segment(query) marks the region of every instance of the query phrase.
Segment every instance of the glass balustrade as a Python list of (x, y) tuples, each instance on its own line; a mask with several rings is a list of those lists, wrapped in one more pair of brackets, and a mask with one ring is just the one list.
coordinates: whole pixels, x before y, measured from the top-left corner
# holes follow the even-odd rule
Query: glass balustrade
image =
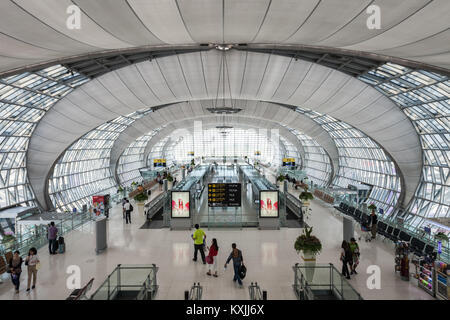
[(363, 300), (360, 294), (353, 288), (345, 277), (335, 268), (333, 264), (329, 264), (303, 265), (297, 264), (293, 267), (294, 273), (294, 282), (293, 287), (298, 299), (301, 300)]

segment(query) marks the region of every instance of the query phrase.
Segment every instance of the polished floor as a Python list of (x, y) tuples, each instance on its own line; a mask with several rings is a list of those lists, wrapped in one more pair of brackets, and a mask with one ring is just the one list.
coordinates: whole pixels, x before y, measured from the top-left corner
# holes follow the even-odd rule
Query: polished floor
[[(112, 211), (108, 226), (108, 250), (98, 256), (95, 252), (95, 241), (92, 223), (65, 236), (67, 252), (50, 257), (46, 248), (42, 248), (39, 253), (42, 265), (38, 273), (37, 288), (29, 293), (25, 292), (27, 275), (23, 272), (20, 294), (15, 294), (11, 283), (6, 276), (0, 287), (0, 299), (65, 299), (71, 291), (66, 286), (67, 277), (66, 268), (71, 265), (77, 265), (81, 268), (82, 284), (86, 283), (90, 278), (95, 277), (92, 293), (118, 264), (145, 264), (154, 263), (159, 267), (158, 276), (159, 290), (156, 299), (183, 299), (185, 290), (189, 289), (195, 281), (203, 285), (203, 299), (226, 299), (245, 300), (250, 298), (247, 287), (251, 282), (257, 282), (263, 290), (268, 290), (268, 299), (295, 299), (292, 287), (294, 277), (292, 267), (297, 262), (302, 262), (292, 245), (301, 230), (290, 228), (270, 231), (261, 231), (255, 228), (205, 230), (209, 241), (213, 236), (219, 240), (219, 278), (206, 276), (207, 267), (200, 262), (192, 262), (193, 246), (190, 237), (192, 231), (171, 231), (167, 229), (140, 229), (144, 222), (144, 217), (134, 213), (131, 224), (125, 224), (120, 208), (116, 207)], [(370, 243), (360, 241), (361, 253), (361, 261), (358, 275), (352, 277), (350, 281), (354, 288), (360, 292), (364, 299), (432, 299), (432, 297), (417, 287), (416, 280), (412, 279), (408, 282), (402, 281), (394, 271), (393, 244), (378, 239)], [(342, 218), (315, 199), (312, 203), (312, 214), (308, 223), (314, 227), (313, 233), (319, 237), (323, 244), (323, 250), (317, 259), (317, 263), (333, 263), (340, 268), (339, 259), (340, 244), (342, 237)], [(237, 288), (231, 280), (233, 275), (231, 266), (224, 270), (223, 265), (229, 253), (232, 242), (236, 242), (243, 252), (244, 260), (248, 270), (243, 289)], [(368, 289), (366, 283), (368, 276), (365, 271), (369, 265), (378, 265), (381, 269), (381, 289)], [(156, 196), (159, 192), (153, 192), (152, 197)]]

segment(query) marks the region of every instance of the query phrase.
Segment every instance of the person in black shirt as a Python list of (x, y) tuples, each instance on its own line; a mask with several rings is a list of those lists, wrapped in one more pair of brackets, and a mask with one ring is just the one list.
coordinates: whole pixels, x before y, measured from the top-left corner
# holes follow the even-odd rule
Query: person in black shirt
[(344, 240), (341, 246), (341, 250), (340, 259), (342, 263), (342, 275), (346, 277), (348, 279), (350, 279), (350, 274), (349, 270), (348, 265), (352, 263), (352, 255), (350, 247), (347, 241)]
[(377, 217), (375, 211), (373, 210), (370, 216), (371, 223), (371, 227), (372, 239), (374, 239), (376, 238), (377, 230)]

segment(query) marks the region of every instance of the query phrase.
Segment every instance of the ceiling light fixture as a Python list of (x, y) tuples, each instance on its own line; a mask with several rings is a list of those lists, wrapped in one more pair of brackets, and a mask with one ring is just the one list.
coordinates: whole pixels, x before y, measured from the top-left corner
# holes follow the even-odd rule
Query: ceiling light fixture
[(239, 108), (223, 107), (218, 107), (216, 108), (206, 108), (210, 113), (219, 114), (235, 114), (243, 110)]
[(215, 48), (218, 50), (222, 51), (226, 51), (230, 50), (233, 46), (234, 45), (228, 44), (215, 44)]

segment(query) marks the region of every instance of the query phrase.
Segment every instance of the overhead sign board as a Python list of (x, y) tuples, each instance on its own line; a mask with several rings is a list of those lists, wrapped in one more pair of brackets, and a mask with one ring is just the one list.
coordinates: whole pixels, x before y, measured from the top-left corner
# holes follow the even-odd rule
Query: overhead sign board
[(212, 183), (208, 185), (208, 207), (241, 207), (241, 183)]

